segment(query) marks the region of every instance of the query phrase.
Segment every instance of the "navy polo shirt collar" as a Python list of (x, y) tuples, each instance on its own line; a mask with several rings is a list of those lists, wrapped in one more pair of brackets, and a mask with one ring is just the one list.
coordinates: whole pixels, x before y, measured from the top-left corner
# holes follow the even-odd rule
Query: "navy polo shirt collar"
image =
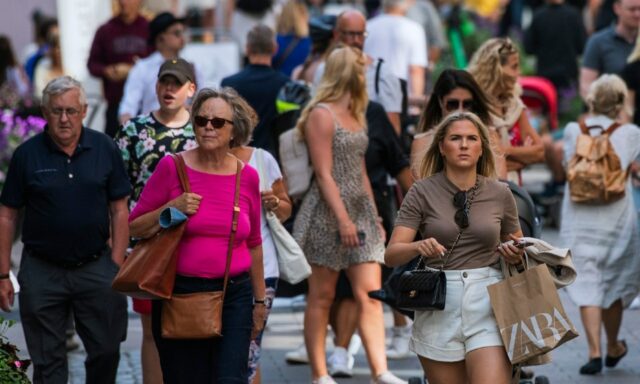
[[(74, 152), (74, 155), (78, 153), (91, 148), (92, 144), (89, 139), (88, 135), (85, 134), (86, 127), (82, 126), (81, 132), (78, 144)], [(48, 131), (48, 123), (44, 128), (44, 140), (47, 147), (51, 152), (61, 152), (66, 154), (53, 140), (50, 135)]]

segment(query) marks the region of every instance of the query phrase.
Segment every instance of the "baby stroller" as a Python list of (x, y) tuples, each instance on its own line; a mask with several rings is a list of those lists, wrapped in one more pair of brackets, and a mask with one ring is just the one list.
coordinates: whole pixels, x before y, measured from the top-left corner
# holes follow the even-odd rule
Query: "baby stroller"
[[(534, 203), (527, 191), (511, 182), (508, 182), (510, 188), (515, 199), (521, 228), (525, 237), (531, 237), (540, 238), (542, 230), (542, 226)], [(418, 259), (417, 256), (414, 260), (403, 266), (395, 268), (391, 275), (385, 281), (381, 290), (373, 291), (369, 292), (369, 297), (379, 300), (387, 304), (392, 308), (400, 312), (413, 319), (414, 312), (400, 309), (395, 306), (396, 298), (395, 293), (398, 281), (402, 273), (414, 269), (417, 263)], [(544, 376), (539, 376), (534, 378), (530, 372), (522, 372), (520, 384), (548, 384), (549, 380)], [(411, 378), (408, 384), (420, 384), (424, 383), (423, 378)]]
[(545, 154), (549, 157), (547, 163), (552, 171), (558, 174), (544, 186), (543, 190), (531, 191), (531, 196), (539, 210), (540, 215), (546, 219), (549, 224), (559, 226), (560, 216), (560, 206), (564, 183), (558, 180), (563, 176), (561, 170), (562, 152), (561, 145), (559, 141), (562, 137), (562, 131), (559, 127), (558, 114), (559, 104), (558, 95), (553, 84), (545, 78), (539, 77), (521, 77), (519, 81), (523, 92), (521, 97), (527, 109), (530, 122), (542, 138), (545, 146)]

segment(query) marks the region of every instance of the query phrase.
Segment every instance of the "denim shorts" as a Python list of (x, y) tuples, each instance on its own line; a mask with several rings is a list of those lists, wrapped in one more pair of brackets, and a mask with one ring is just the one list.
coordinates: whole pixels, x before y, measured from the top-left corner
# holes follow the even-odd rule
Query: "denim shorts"
[(447, 286), (445, 309), (441, 311), (416, 311), (413, 327), (410, 349), (420, 356), (436, 361), (445, 362), (455, 362), (464, 360), (467, 353), (480, 348), (503, 345), (499, 330), (490, 303), (487, 286), (503, 280), (502, 272), (492, 267), (461, 270), (446, 270)]

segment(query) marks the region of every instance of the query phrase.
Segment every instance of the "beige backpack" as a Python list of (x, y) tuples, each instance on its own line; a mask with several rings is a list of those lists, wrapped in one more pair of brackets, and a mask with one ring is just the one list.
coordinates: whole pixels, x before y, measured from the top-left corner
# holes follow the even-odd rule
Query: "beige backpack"
[[(570, 195), (572, 202), (596, 205), (610, 203), (620, 199), (625, 196), (625, 189), (628, 172), (621, 167), (620, 160), (609, 140), (610, 136), (621, 124), (615, 123), (605, 130), (602, 126), (587, 126), (582, 119), (579, 123), (582, 133), (578, 136), (575, 153), (568, 165), (567, 179), (569, 184)], [(600, 129), (603, 133), (599, 136), (591, 136), (590, 129)]]

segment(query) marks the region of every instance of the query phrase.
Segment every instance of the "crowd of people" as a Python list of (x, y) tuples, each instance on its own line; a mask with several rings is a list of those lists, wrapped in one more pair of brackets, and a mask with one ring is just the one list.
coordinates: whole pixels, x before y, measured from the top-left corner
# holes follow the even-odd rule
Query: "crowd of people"
[[(118, 0), (119, 12), (96, 31), (86, 66), (102, 82), (106, 107), (105, 127), (84, 127), (88, 101), (82, 84), (64, 73), (56, 19), (40, 19), (35, 48), (22, 60), (17, 59), (8, 37), (0, 35), (0, 109), (32, 110), (38, 104), (47, 123), (44, 131), (22, 144), (13, 155), (0, 196), (0, 309), (11, 310), (15, 292), (10, 280), (12, 242), (21, 209), (25, 212), (21, 235), (24, 246), (19, 271), (21, 318), (36, 383), (67, 383), (65, 341), (71, 318), (87, 352), (87, 383), (115, 383), (121, 342), (126, 336), (126, 297), (110, 288), (112, 280), (138, 240), (154, 237), (161, 229), (161, 214), (171, 207), (188, 219), (178, 247), (174, 294), (190, 294), (225, 289), (221, 338), (175, 339), (163, 334), (164, 301), (133, 299), (133, 308), (140, 316), (143, 331), (141, 354), (143, 383), (260, 383), (261, 340), (279, 285), (278, 249), (269, 217), (287, 225), (310, 266), (304, 321), (304, 345), (286, 355), (288, 361), (309, 364), (312, 384), (336, 384), (335, 377), (352, 377), (355, 351), (363, 344), (373, 384), (400, 384), (408, 382), (389, 371), (387, 360), (418, 356), (428, 383), (509, 383), (513, 372), (485, 288), (504, 279), (500, 263), (521, 264), (525, 250), (517, 244), (524, 235), (509, 185), (523, 185), (522, 169), (546, 161), (553, 173), (552, 188), (562, 185), (561, 243), (572, 251), (578, 277), (567, 293), (580, 308), (589, 358), (579, 373), (591, 375), (618, 364), (630, 348), (618, 335), (624, 311), (640, 293), (638, 231), (640, 131), (639, 122), (640, 0), (615, 0), (587, 10), (580, 1), (548, 0), (534, 9), (530, 26), (522, 29), (520, 0), (511, 0), (503, 10), (469, 2), (467, 9), (441, 0), (390, 0), (331, 3), (323, 1), (225, 1), (225, 26), (238, 44), (246, 65), (215, 88), (201, 88), (200, 63), (179, 57), (186, 43), (187, 21), (164, 8), (150, 19), (140, 14), (141, 0)], [(446, 310), (415, 311), (413, 321), (394, 309), (391, 344), (386, 346), (383, 304), (368, 294), (379, 289), (394, 267), (401, 267), (419, 257), (428, 268), (444, 268), (447, 281)], [(574, 157), (582, 154), (580, 135), (606, 136), (624, 174), (622, 197), (596, 206), (575, 200), (566, 179)], [(541, 128), (519, 82), (526, 52), (536, 57), (535, 74), (549, 83), (559, 98), (583, 98), (584, 112), (567, 117), (568, 124), (551, 133)], [(303, 194), (290, 197), (278, 135), (292, 128), (306, 146), (311, 186)], [(473, 13), (492, 33), (472, 49), (461, 47), (460, 12)], [(334, 333), (334, 349), (327, 358), (328, 328)], [(604, 325), (607, 353), (603, 360), (600, 333)], [(191, 188), (183, 191), (182, 168)], [(450, 63), (468, 61), (468, 65), (455, 69)], [(323, 15), (332, 6), (340, 11)]]

